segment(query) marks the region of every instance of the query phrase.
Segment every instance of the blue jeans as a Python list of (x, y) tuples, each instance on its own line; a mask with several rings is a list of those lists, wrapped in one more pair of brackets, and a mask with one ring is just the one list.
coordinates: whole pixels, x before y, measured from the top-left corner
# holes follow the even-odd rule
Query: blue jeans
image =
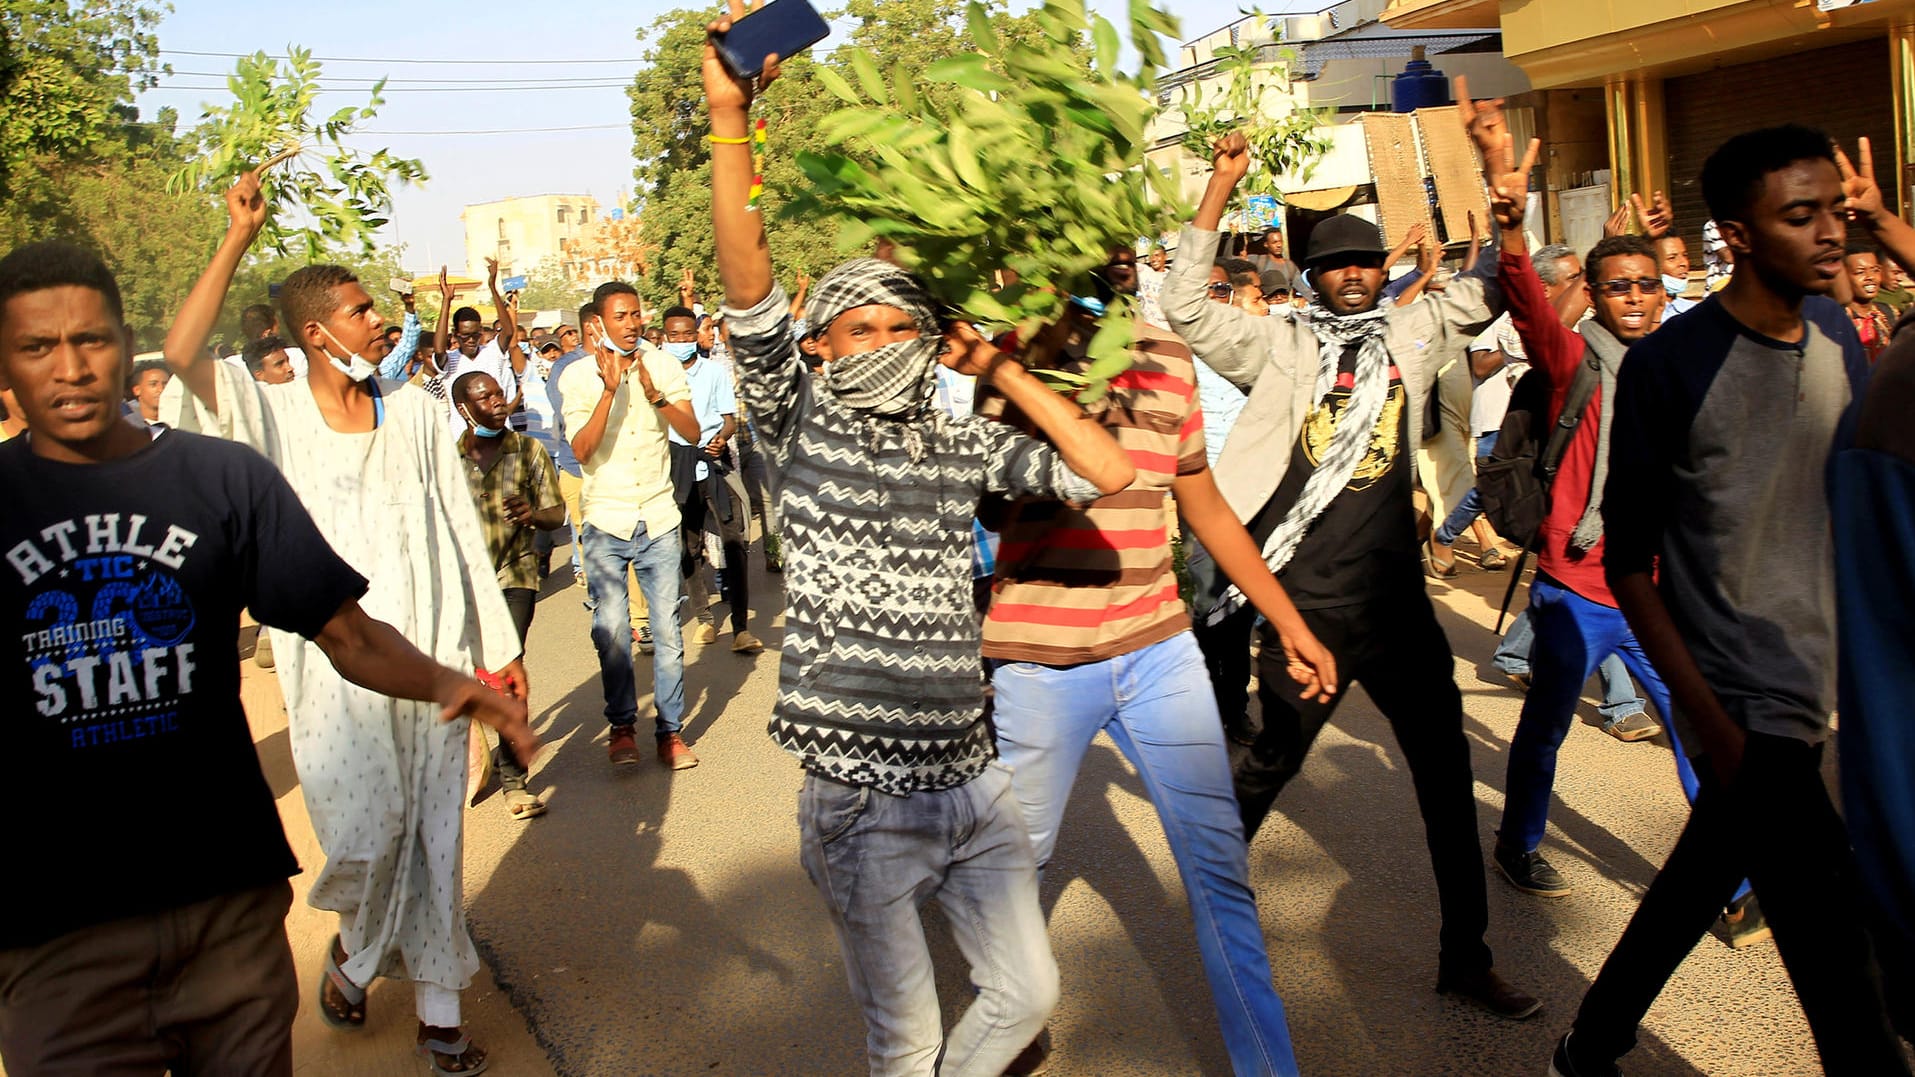
[(657, 735), (662, 736), (680, 731), (685, 704), (682, 632), (676, 614), (680, 596), (680, 533), (677, 528), (653, 539), (641, 523), (632, 539), (621, 539), (586, 523), (581, 531), (589, 594), (593, 604), (592, 639), (598, 655), (608, 723), (615, 726), (636, 724), (637, 706), (627, 579), (628, 566), (637, 579), (649, 608), (654, 611), (654, 692), (657, 711)]
[[(1482, 499), (1473, 485), (1437, 529), (1434, 536), (1437, 543), (1444, 546), (1451, 546), (1483, 511)], [(1492, 431), (1479, 435), (1476, 444), (1476, 466), (1479, 471), (1497, 442), (1500, 431)]]
[(1009, 766), (1040, 871), (1053, 852), (1069, 794), (1089, 745), (1099, 730), (1107, 732), (1138, 771), (1165, 830), (1191, 906), (1202, 960), (1219, 1016), (1224, 1044), (1238, 1076), (1297, 1073), (1283, 1005), (1275, 990), (1255, 898), (1248, 881), (1247, 848), (1222, 731), (1203, 657), (1191, 633), (1185, 632), (1157, 644), (1105, 661), (1058, 668), (1019, 661), (1000, 664), (994, 672), (996, 736), (1002, 761)]
[[(1628, 717), (1645, 712), (1645, 700), (1639, 696), (1622, 659), (1614, 652), (1604, 657), (1597, 669), (1601, 681), (1603, 701), (1598, 708), (1608, 726)], [(1535, 636), (1532, 626), (1530, 609), (1526, 607), (1511, 623), (1492, 660), (1499, 670), (1512, 675), (1527, 675), (1531, 673), (1531, 657)], [(1667, 714), (1659, 708), (1659, 712), (1666, 720)]]
[[(925, 1074), (998, 1076), (1040, 1032), (1058, 1000), (1059, 982), (1039, 901), (1035, 863), (1005, 766), (994, 764), (962, 787), (900, 796), (807, 774), (799, 799), (800, 860), (825, 899), (841, 945), (850, 985), (866, 1016), (869, 1071), (875, 1077)], [(930, 959), (919, 909), (934, 896), (943, 908), (959, 948), (969, 962), (977, 996), (946, 1038)]]
[(1636, 640), (1620, 610), (1584, 598), (1540, 574), (1531, 585), (1529, 610), (1536, 635), (1531, 658), (1532, 681), (1509, 750), (1506, 783), (1506, 808), (1499, 836), (1505, 844), (1525, 852), (1536, 850), (1543, 839), (1559, 749), (1571, 726), (1582, 688), (1602, 656), (1619, 657), (1647, 691), (1673, 747), (1679, 779), (1688, 798), (1693, 802), (1699, 788), (1671, 716), (1668, 691)]

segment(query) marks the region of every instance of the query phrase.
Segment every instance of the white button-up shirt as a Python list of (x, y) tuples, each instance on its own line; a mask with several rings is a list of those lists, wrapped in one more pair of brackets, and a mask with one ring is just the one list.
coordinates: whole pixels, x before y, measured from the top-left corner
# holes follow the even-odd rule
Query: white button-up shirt
[[(584, 523), (624, 540), (632, 539), (641, 523), (650, 537), (662, 536), (680, 526), (680, 511), (673, 497), (667, 437), (669, 426), (659, 408), (644, 399), (635, 363), (612, 398), (603, 437), (591, 458), (579, 460), (583, 474), (581, 498)], [(595, 358), (590, 353), (561, 372), (559, 383), (565, 429), (572, 438), (585, 428), (605, 391)], [(681, 364), (662, 350), (641, 339), (638, 356), (667, 404), (689, 400), (690, 392)]]

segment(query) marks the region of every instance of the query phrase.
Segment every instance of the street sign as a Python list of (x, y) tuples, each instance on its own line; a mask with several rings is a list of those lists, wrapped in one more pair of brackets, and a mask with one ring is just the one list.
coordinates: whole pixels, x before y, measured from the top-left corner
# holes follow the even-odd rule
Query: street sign
[(529, 279), (524, 275), (516, 275), (503, 279), (500, 286), (502, 292), (521, 292), (527, 289)]

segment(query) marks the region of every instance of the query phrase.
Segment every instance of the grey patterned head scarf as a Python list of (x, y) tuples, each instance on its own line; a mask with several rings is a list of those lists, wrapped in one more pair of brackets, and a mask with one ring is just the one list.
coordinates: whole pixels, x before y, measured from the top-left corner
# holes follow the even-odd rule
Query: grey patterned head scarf
[(873, 258), (860, 258), (837, 267), (815, 285), (805, 314), (813, 336), (823, 335), (835, 319), (850, 309), (877, 303), (905, 310), (917, 325), (921, 336), (866, 352), (834, 357), (824, 368), (824, 385), (846, 406), (886, 418), (903, 419), (919, 416), (928, 406), (935, 392), (936, 366), (943, 346), (934, 302), (922, 282), (899, 266)]

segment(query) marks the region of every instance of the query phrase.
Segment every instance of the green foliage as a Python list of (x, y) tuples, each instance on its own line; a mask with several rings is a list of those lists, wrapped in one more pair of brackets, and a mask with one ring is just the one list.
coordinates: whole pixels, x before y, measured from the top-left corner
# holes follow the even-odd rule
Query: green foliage
[(1298, 171), (1307, 178), (1316, 160), (1331, 149), (1330, 138), (1317, 132), (1325, 119), (1320, 110), (1292, 109), (1278, 116), (1267, 109), (1262, 98), (1271, 88), (1286, 93), (1290, 86), (1289, 65), (1295, 58), (1293, 50), (1281, 50), (1276, 64), (1258, 65), (1259, 45), (1241, 47), (1225, 46), (1213, 50), (1221, 72), (1228, 72), (1228, 84), (1207, 101), (1200, 87), (1194, 83), (1183, 88), (1179, 108), (1187, 127), (1181, 141), (1184, 150), (1199, 160), (1209, 161), (1215, 141), (1234, 130), (1241, 130), (1249, 144), (1251, 168), (1238, 190), (1238, 197), (1260, 194), (1278, 196), (1277, 176)]
[[(692, 268), (707, 305), (715, 303), (715, 245), (711, 236), (708, 129), (699, 65), (710, 9), (667, 12), (641, 33), (647, 64), (636, 74), (630, 92), (640, 225), (649, 271), (637, 284), (653, 303), (675, 301), (681, 271)], [(827, 227), (812, 217), (787, 211), (789, 199), (810, 182), (796, 163), (800, 152), (827, 150), (819, 125), (839, 104), (820, 82), (819, 71), (847, 66), (844, 48), (821, 60), (808, 55), (786, 60), (778, 83), (754, 107), (754, 115), (767, 119), (769, 139), (765, 163), (765, 191), (761, 201), (771, 256), (788, 289), (798, 271), (818, 278), (844, 259), (831, 244)], [(850, 0), (846, 14), (858, 20), (848, 46), (867, 49), (881, 70), (920, 70), (935, 61), (970, 49), (965, 0)], [(981, 12), (982, 22), (1007, 41), (1028, 41), (1039, 35), (1032, 16), (1010, 17), (999, 5)], [(916, 91), (936, 95), (952, 88), (917, 86)]]
[(293, 155), (264, 179), (270, 214), (262, 238), (263, 246), (282, 254), (300, 251), (311, 261), (339, 248), (352, 248), (369, 257), (374, 248), (374, 231), (388, 222), (392, 184), (422, 182), (428, 177), (421, 161), (397, 157), (383, 148), (369, 154), (348, 147), (344, 140), (382, 105), (383, 80), (373, 86), (365, 106), (343, 108), (321, 119), (313, 115), (321, 66), (306, 49), (289, 47), (285, 63), (262, 52), (239, 59), (228, 83), (233, 103), (206, 107), (198, 134), (203, 152), (171, 177), (171, 190), (223, 191), (237, 176), (284, 152)]
[(555, 309), (573, 311), (589, 300), (597, 282), (581, 283), (567, 277), (556, 258), (547, 257), (527, 271), (527, 287), (521, 295), (519, 303), (521, 311), (548, 310)]
[(23, 166), (44, 164), (47, 159), (72, 160), (111, 152), (121, 138), (122, 121), (129, 118), (132, 93), (151, 86), (166, 67), (158, 62), (158, 42), (151, 29), (171, 6), (137, 0), (0, 0), (0, 117), (0, 197), (5, 197)]
[[(817, 79), (844, 105), (823, 120), (822, 135), (832, 150), (798, 154), (810, 187), (799, 192), (788, 215), (830, 222), (842, 251), (864, 247), (880, 236), (898, 243), (901, 256), (942, 301), (990, 327), (1019, 326), (1027, 335), (1062, 316), (1070, 294), (1088, 294), (1091, 272), (1105, 263), (1113, 249), (1159, 233), (1184, 209), (1176, 180), (1144, 162), (1145, 130), (1157, 107), (1151, 95), (1157, 32), (1175, 32), (1174, 20), (1140, 0), (1130, 7), (1131, 34), (1146, 65), (1135, 74), (1118, 68), (1119, 33), (1109, 21), (1087, 11), (1083, 0), (1048, 0), (1032, 17), (1039, 34), (1015, 41), (997, 33), (979, 6), (969, 8), (969, 47), (918, 69), (878, 60), (855, 46), (846, 56), (849, 75), (820, 68)], [(1129, 300), (1118, 299), (1091, 342), (1084, 397), (1094, 397), (1130, 362)], [(1012, 270), (1015, 282), (999, 288), (997, 270)]]
[[(212, 337), (223, 354), (238, 350), (243, 343), (239, 322), (245, 307), (260, 303), (278, 304), (270, 298), (272, 286), (284, 281), (291, 273), (312, 263), (301, 253), (265, 253), (241, 263)], [(328, 259), (353, 271), (389, 324), (399, 324), (404, 314), (400, 299), (388, 288), (392, 279), (412, 276), (403, 269), (405, 249), (401, 246), (377, 248), (363, 257), (342, 256), (336, 251)], [(429, 328), (433, 324), (439, 298), (422, 289), (418, 297), (421, 318)], [(207, 230), (208, 241), (188, 285), (203, 268), (221, 232), (217, 227)], [(167, 311), (168, 322), (176, 311)]]

